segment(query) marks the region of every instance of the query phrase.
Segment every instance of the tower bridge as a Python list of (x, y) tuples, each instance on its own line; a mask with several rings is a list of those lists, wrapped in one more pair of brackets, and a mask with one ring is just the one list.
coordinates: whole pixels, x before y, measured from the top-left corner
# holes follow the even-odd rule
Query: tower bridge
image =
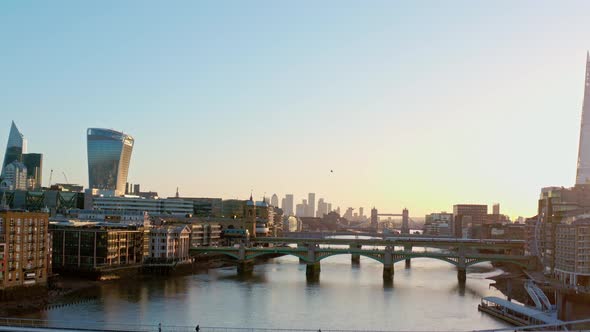
[[(244, 274), (252, 271), (255, 258), (273, 255), (291, 255), (299, 258), (301, 262), (306, 264), (306, 277), (313, 279), (319, 277), (321, 269), (320, 261), (331, 256), (346, 254), (352, 255), (354, 263), (356, 257), (365, 256), (383, 264), (383, 280), (392, 280), (394, 275), (394, 263), (404, 260), (408, 261), (413, 258), (428, 258), (442, 260), (457, 267), (457, 275), (460, 282), (466, 282), (466, 268), (474, 264), (490, 261), (512, 263), (525, 268), (531, 267), (534, 262), (534, 257), (525, 256), (515, 253), (521, 250), (524, 245), (523, 241), (505, 241), (490, 240), (486, 241), (457, 239), (419, 239), (403, 238), (392, 240), (321, 239), (258, 238), (255, 244), (266, 245), (271, 244), (283, 246), (265, 247), (247, 246), (243, 244), (232, 247), (202, 247), (191, 249), (191, 255), (210, 254), (215, 253), (225, 255), (232, 259), (237, 265), (238, 274)], [(422, 247), (432, 247), (452, 249), (444, 252), (411, 251), (413, 246)], [(489, 254), (478, 253), (473, 249), (492, 249), (501, 252)], [(322, 248), (321, 245), (347, 245), (349, 248)], [(297, 247), (291, 247), (287, 244), (297, 244)], [(403, 247), (403, 250), (397, 250), (396, 247)]]

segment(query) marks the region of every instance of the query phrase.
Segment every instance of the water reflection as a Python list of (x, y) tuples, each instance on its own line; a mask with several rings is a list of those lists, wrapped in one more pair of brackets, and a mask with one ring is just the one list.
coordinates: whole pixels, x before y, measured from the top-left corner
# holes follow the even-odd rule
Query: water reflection
[(202, 326), (293, 328), (312, 328), (392, 330), (467, 330), (503, 327), (502, 323), (478, 313), (477, 306), (482, 296), (501, 296), (499, 292), (489, 288), (490, 281), (484, 276), (498, 271), (489, 264), (483, 264), (468, 268), (467, 282), (459, 285), (455, 267), (445, 262), (424, 258), (413, 259), (409, 269), (405, 269), (405, 262), (396, 262), (394, 279), (388, 282), (382, 279), (383, 264), (362, 256), (359, 264), (352, 265), (350, 254), (322, 259), (319, 278), (306, 278), (306, 264), (299, 264), (297, 257), (281, 257), (255, 267), (251, 276), (238, 277), (235, 267), (215, 269), (184, 277), (160, 277), (101, 285), (100, 300), (39, 313), (33, 316), (55, 320), (101, 320), (113, 322), (171, 323), (177, 325), (191, 325), (197, 322)]

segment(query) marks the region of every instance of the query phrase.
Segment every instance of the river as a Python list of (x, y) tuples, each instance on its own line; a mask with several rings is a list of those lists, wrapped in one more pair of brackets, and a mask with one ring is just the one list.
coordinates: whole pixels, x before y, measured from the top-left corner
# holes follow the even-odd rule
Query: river
[(299, 263), (297, 258), (288, 256), (277, 258), (256, 266), (252, 276), (245, 278), (238, 277), (234, 268), (219, 268), (187, 276), (161, 277), (132, 282), (112, 282), (100, 286), (100, 296), (98, 300), (40, 312), (29, 317), (58, 321), (96, 321), (170, 325), (279, 328), (383, 330), (467, 330), (504, 327), (508, 325), (477, 311), (477, 306), (483, 296), (503, 295), (489, 286), (491, 281), (485, 278), (502, 272), (485, 262), (468, 268), (467, 282), (463, 287), (458, 284), (455, 267), (442, 261), (425, 258), (412, 259), (411, 268), (406, 269), (404, 262), (395, 263), (394, 283), (384, 283), (382, 279), (382, 264), (362, 256), (359, 265), (352, 265), (348, 254), (322, 259), (320, 282), (306, 282), (305, 265)]

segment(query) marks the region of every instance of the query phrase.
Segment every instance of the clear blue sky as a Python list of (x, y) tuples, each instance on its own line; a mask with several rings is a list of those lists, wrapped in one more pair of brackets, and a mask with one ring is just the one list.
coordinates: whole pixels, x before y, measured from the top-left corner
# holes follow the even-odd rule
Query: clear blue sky
[(300, 200), (309, 190), (341, 207), (376, 206), (382, 211), (396, 212), (407, 206), (414, 217), (433, 211), (450, 210), (454, 203), (501, 203), (503, 211), (513, 216), (534, 216), (538, 194), (542, 186), (574, 184), (586, 49), (590, 48), (590, 1), (329, 1), (0, 1), (0, 113), (5, 124), (0, 125), (0, 147), (4, 148), (12, 119), (29, 140), (29, 151), (45, 153), (45, 185), (53, 168), (55, 181), (63, 181), (62, 170), (70, 181), (87, 185), (85, 128), (104, 127), (125, 131), (136, 138), (129, 181), (160, 192), (162, 196), (172, 195), (178, 185), (183, 195), (246, 198), (252, 188), (256, 196), (292, 193)]

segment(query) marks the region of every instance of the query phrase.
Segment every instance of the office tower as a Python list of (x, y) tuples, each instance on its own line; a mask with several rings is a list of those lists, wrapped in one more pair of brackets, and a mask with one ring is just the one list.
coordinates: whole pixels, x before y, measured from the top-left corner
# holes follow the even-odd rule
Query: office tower
[(22, 162), (22, 154), (26, 152), (26, 141), (23, 135), (16, 126), (13, 120), (10, 130), (6, 149), (4, 159), (2, 166), (2, 175), (4, 175), (4, 169), (7, 165), (16, 160), (17, 161)]
[(364, 220), (364, 209), (365, 208), (361, 207), (359, 209), (359, 218), (362, 220)]
[(454, 233), (456, 237), (463, 237), (463, 229), (471, 228), (471, 227), (483, 225), (487, 217), (488, 205), (468, 204), (458, 204), (453, 206), (453, 214), (455, 219), (454, 224)]
[(316, 217), (321, 218), (325, 217), (323, 216), (327, 214), (328, 214), (328, 204), (324, 202), (324, 199), (322, 198), (321, 197), (318, 201), (318, 206), (317, 210)]
[(276, 194), (272, 194), (274, 195), (271, 198), (271, 203), (270, 205), (274, 207), (279, 207), (279, 200), (277, 195)]
[(26, 166), (22, 163), (16, 160), (15, 160), (10, 163), (4, 167), (4, 171), (3, 186), (10, 190), (27, 190), (27, 170)]
[(578, 159), (577, 168), (576, 185), (590, 183), (590, 54), (587, 53), (587, 57), (585, 79), (585, 88), (583, 102), (580, 134)]
[(294, 215), (294, 198), (293, 194), (287, 194), (285, 197), (285, 202), (283, 207), (282, 208), (284, 212), (284, 215), (288, 216), (290, 215)]
[(89, 128), (87, 132), (88, 167), (89, 175), (89, 188), (107, 191), (112, 191), (116, 195), (120, 195), (124, 194), (134, 142), (133, 137), (123, 133), (107, 129), (93, 128)]
[(315, 193), (309, 193), (308, 196), (308, 211), (307, 216), (312, 217), (314, 217), (316, 209), (315, 198)]
[(27, 167), (27, 176), (28, 188), (33, 190), (41, 188), (42, 184), (42, 175), (43, 155), (38, 153), (26, 153), (28, 154), (23, 154), (22, 159), (23, 164)]
[(494, 204), (493, 205), (493, 215), (499, 215), (500, 213), (500, 204), (498, 203)]
[(332, 212), (332, 204), (330, 203), (328, 203), (327, 206), (328, 213)]
[(299, 217), (304, 217), (306, 212), (306, 204), (297, 204), (296, 207), (296, 216)]

